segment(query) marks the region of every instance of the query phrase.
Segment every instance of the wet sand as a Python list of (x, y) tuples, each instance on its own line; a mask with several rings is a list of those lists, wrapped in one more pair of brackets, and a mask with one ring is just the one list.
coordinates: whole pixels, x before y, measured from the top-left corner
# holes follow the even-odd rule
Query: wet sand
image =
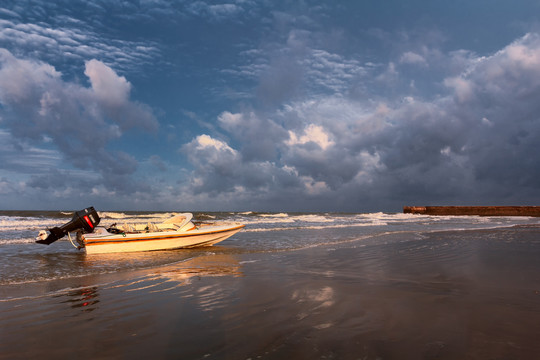
[(217, 247), (204, 256), (170, 266), (141, 270), (14, 286), (3, 286), (0, 291), (0, 357), (5, 359), (52, 358), (111, 359), (130, 358), (198, 359), (535, 359), (540, 351), (540, 229), (536, 227), (517, 227), (509, 229), (428, 233), (401, 233), (333, 246), (322, 246), (296, 251), (240, 253), (226, 247)]

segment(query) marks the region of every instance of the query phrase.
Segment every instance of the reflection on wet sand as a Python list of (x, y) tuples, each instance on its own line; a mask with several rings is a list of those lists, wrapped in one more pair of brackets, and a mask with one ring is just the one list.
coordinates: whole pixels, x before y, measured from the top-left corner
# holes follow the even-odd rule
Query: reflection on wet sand
[(197, 277), (198, 278), (205, 276), (241, 276), (240, 265), (237, 259), (233, 256), (225, 254), (219, 254), (195, 258), (179, 264), (159, 269), (156, 272), (156, 276), (184, 284), (188, 284), (191, 278)]
[(70, 291), (63, 295), (59, 295), (56, 297), (63, 297), (64, 295), (68, 297), (68, 299), (60, 302), (64, 303), (68, 303), (73, 308), (81, 308), (82, 311), (89, 312), (94, 310), (98, 308), (97, 304), (100, 302), (99, 297), (98, 286), (94, 286), (92, 287), (86, 287)]
[(116, 287), (122, 287), (124, 291), (128, 293), (135, 292), (142, 292), (150, 294), (160, 293), (168, 296), (173, 295), (177, 298), (192, 299), (201, 311), (210, 311), (225, 307), (227, 304), (227, 299), (230, 294), (230, 289), (223, 286), (218, 282), (211, 285), (198, 288), (195, 292), (188, 287), (181, 289), (190, 284), (195, 280), (202, 280), (203, 278), (227, 276), (234, 277), (238, 277), (243, 275), (240, 269), (241, 265), (234, 255), (223, 254), (213, 254), (194, 258), (177, 264), (166, 266), (151, 270), (145, 275), (132, 280)]
[[(191, 283), (193, 279), (200, 279), (204, 277), (227, 276), (241, 276), (240, 264), (234, 255), (222, 253), (209, 253), (209, 254), (196, 257), (170, 265), (166, 265), (160, 267), (129, 272), (129, 281), (118, 281), (108, 285), (107, 288), (124, 288), (125, 291), (131, 291), (148, 290), (152, 292), (158, 292), (171, 290), (179, 286), (183, 286)], [(117, 257), (116, 261), (120, 261)], [(133, 262), (133, 259), (128, 260)]]
[[(110, 290), (118, 290), (125, 294), (143, 292), (148, 294), (173, 292), (191, 283), (195, 280), (201, 280), (206, 277), (229, 276), (235, 277), (242, 276), (241, 266), (235, 255), (210, 253), (170, 265), (133, 271), (124, 271), (83, 277), (69, 284), (69, 289), (55, 292), (52, 296), (53, 299), (61, 299), (56, 304), (69, 304), (72, 309), (77, 309), (86, 313), (99, 309), (100, 304), (105, 305), (100, 297), (100, 292), (106, 292)], [(201, 309), (207, 310), (219, 307), (218, 303), (225, 294), (219, 289), (202, 288), (198, 290), (196, 294), (189, 293), (179, 294), (183, 297), (198, 297)], [(144, 255), (138, 254), (134, 256), (107, 254), (103, 256), (83, 259), (84, 265), (97, 267), (104, 266), (103, 262), (134, 262), (149, 261)], [(150, 258), (155, 258), (164, 254), (149, 254)], [(48, 288), (60, 287), (59, 285), (49, 284)], [(34, 289), (41, 293), (43, 290), (41, 286)], [(129, 300), (129, 296), (124, 296), (125, 301)]]
[[(51, 358), (67, 358), (76, 352), (81, 359), (110, 358), (227, 359), (470, 359), (535, 359), (540, 352), (539, 335), (540, 233), (538, 229), (521, 227), (502, 230), (391, 234), (379, 237), (372, 243), (360, 242), (311, 248), (298, 251), (250, 252), (214, 248), (192, 252), (172, 252), (141, 254), (123, 258), (87, 258), (84, 265), (107, 270), (84, 276), (23, 286), (39, 295), (0, 300), (0, 358), (38, 358), (46, 354)], [(121, 262), (148, 262), (148, 267), (131, 269)]]

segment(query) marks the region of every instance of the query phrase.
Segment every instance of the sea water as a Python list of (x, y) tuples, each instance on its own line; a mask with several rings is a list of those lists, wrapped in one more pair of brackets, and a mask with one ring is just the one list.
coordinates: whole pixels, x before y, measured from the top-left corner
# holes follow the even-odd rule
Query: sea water
[[(241, 253), (293, 251), (299, 249), (351, 242), (367, 244), (378, 242), (382, 234), (417, 233), (452, 230), (457, 231), (502, 228), (523, 225), (540, 225), (540, 218), (520, 217), (438, 216), (430, 216), (395, 213), (368, 213), (362, 214), (340, 213), (284, 213), (234, 212), (194, 212), (194, 222), (215, 224), (226, 223), (241, 223), (247, 225), (243, 231), (219, 244), (219, 248), (226, 247), (229, 252)], [(204, 255), (214, 248), (203, 248), (196, 250), (169, 251), (138, 254), (88, 255), (72, 246), (67, 237), (48, 246), (35, 243), (35, 238), (40, 230), (62, 225), (70, 221), (73, 213), (69, 211), (0, 211), (0, 285), (17, 284), (83, 276), (95, 274), (139, 269), (166, 265)], [(101, 220), (100, 226), (109, 226), (115, 223), (161, 222), (175, 215), (174, 212), (107, 212), (99, 212)]]

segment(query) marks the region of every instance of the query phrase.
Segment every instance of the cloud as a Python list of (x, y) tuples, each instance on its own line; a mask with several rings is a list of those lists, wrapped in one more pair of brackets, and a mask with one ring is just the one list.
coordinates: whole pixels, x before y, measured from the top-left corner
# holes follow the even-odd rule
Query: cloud
[[(240, 141), (242, 149), (235, 149), (222, 140), (217, 140), (207, 135), (200, 136), (183, 146), (182, 150), (195, 167), (192, 177), (192, 188), (195, 193), (212, 192), (219, 188), (216, 194), (235, 194), (236, 200), (257, 198), (269, 203), (277, 203), (289, 200), (297, 206), (304, 206), (310, 202), (310, 197), (318, 199), (321, 203), (328, 200), (339, 187), (355, 178), (360, 182), (368, 182), (372, 180), (367, 172), (379, 167), (378, 155), (359, 149), (350, 153), (344, 153), (339, 140), (334, 141), (334, 131), (339, 131), (340, 127), (328, 129), (322, 125), (333, 122), (337, 119), (311, 118), (312, 121), (317, 121), (295, 131), (287, 131), (284, 125), (262, 119), (254, 113), (242, 114), (225, 112), (219, 116), (220, 125)], [(252, 156), (250, 148), (246, 147), (242, 139), (251, 139), (243, 136), (242, 127), (248, 133), (258, 128), (260, 133), (255, 139), (272, 144), (274, 151), (265, 158)], [(304, 118), (308, 113), (335, 110), (334, 105), (342, 102), (335, 101), (332, 107), (325, 102), (293, 105), (289, 110), (289, 114), (283, 113), (279, 115), (287, 117), (292, 114)], [(264, 132), (265, 129), (271, 129), (270, 123), (275, 130)], [(302, 204), (295, 204), (301, 199)]]
[(344, 93), (358, 80), (366, 74), (366, 68), (356, 59), (349, 59), (338, 54), (319, 49), (313, 49), (307, 58), (302, 62), (307, 69), (307, 74), (308, 80), (315, 90), (323, 88), (329, 89), (336, 93)]
[(241, 155), (223, 141), (215, 139), (208, 135), (204, 134), (198, 136), (189, 143), (183, 146), (182, 151), (187, 154), (189, 160), (196, 168), (192, 181), (195, 193), (211, 191), (210, 192), (232, 191), (236, 185), (235, 182), (235, 173), (241, 165)]
[(448, 78), (444, 80), (444, 85), (448, 87), (453, 89), (456, 97), (459, 102), (465, 102), (471, 100), (471, 99), (475, 92), (474, 86), (473, 82), (470, 81), (460, 76), (456, 77)]
[(26, 143), (21, 144), (14, 140), (11, 134), (7, 131), (0, 129), (0, 156), (1, 170), (15, 173), (22, 174), (33, 174), (43, 172), (51, 168), (58, 167), (62, 158), (60, 153), (55, 150), (37, 147)]
[(94, 59), (86, 62), (85, 75), (89, 78), (92, 88), (92, 89), (100, 101), (107, 103), (111, 106), (113, 106), (127, 102), (131, 88), (131, 84), (123, 77), (118, 76), (112, 69), (99, 61)]
[(232, 3), (218, 4), (209, 4), (204, 1), (195, 1), (188, 4), (186, 8), (186, 11), (194, 15), (206, 18), (212, 22), (218, 22), (226, 20), (234, 19), (245, 11), (243, 7), (251, 7), (252, 5), (251, 1), (239, 2), (236, 4)]
[[(531, 32), (490, 56), (483, 57), (461, 52), (451, 54), (445, 66), (449, 76), (441, 80), (440, 92), (435, 99), (408, 96), (406, 101), (367, 102), (338, 95), (312, 96), (310, 100), (288, 102), (271, 113), (259, 114), (252, 111), (237, 113), (224, 112), (217, 118), (221, 129), (237, 141), (236, 149), (225, 142), (209, 138), (197, 138), (182, 148), (196, 168), (194, 174), (200, 190), (210, 190), (213, 186), (242, 200), (258, 189), (258, 198), (265, 197), (268, 204), (286, 201), (298, 207), (320, 206), (328, 208), (354, 210), (367, 203), (380, 207), (393, 205), (396, 209), (407, 203), (430, 203), (434, 201), (466, 203), (527, 203), (540, 196), (540, 159), (536, 156), (540, 134), (540, 41), (540, 35)], [(262, 144), (272, 144), (273, 151), (265, 151), (266, 158), (249, 156), (248, 146), (254, 137)], [(250, 182), (251, 173), (262, 175), (255, 181)], [(462, 72), (454, 76), (456, 68), (461, 68)], [(288, 194), (288, 200), (282, 199), (281, 194)]]
[(181, 191), (183, 200), (193, 202), (197, 207), (202, 201), (210, 207), (214, 207), (218, 204), (225, 205), (230, 208), (243, 207), (248, 203), (259, 201), (267, 206), (272, 206), (271, 202), (280, 202), (289, 198), (294, 200), (294, 192), (302, 189), (304, 180), (299, 179), (298, 174), (292, 168), (267, 161), (246, 160), (241, 152), (233, 148), (225, 142), (214, 138), (208, 135), (201, 135), (184, 145), (181, 149), (195, 169), (190, 175), (188, 184)]
[[(293, 100), (305, 97), (331, 93), (343, 94), (358, 86), (370, 71), (355, 54), (344, 55), (330, 50), (331, 46), (327, 42), (328, 35), (318, 30), (297, 28), (298, 23), (307, 23), (310, 27), (314, 27), (315, 22), (306, 16), (294, 18), (287, 14), (274, 13), (273, 23), (278, 29), (269, 30), (269, 40), (261, 43), (260, 47), (242, 51), (240, 55), (246, 60), (233, 68), (222, 70), (223, 73), (252, 81), (256, 81), (254, 94), (261, 107), (276, 107)], [(286, 31), (280, 30), (284, 23), (292, 22), (294, 26)]]
[(400, 61), (401, 63), (412, 64), (427, 65), (427, 61), (426, 60), (423, 56), (416, 53), (415, 52), (407, 51), (401, 56)]
[(165, 162), (157, 155), (153, 155), (149, 157), (149, 162), (155, 170), (156, 169), (157, 169), (162, 172), (166, 172), (167, 170), (167, 166)]
[(5, 49), (0, 49), (0, 100), (3, 132), (9, 132), (16, 146), (28, 147), (27, 143), (32, 143), (35, 148), (56, 147), (64, 159), (74, 168), (96, 171), (111, 186), (127, 192), (131, 185), (135, 186), (133, 181), (126, 181), (126, 177), (133, 173), (137, 167), (137, 162), (134, 157), (120, 150), (112, 151), (107, 149), (108, 143), (121, 137), (124, 132), (132, 128), (139, 128), (149, 131), (156, 131), (158, 124), (151, 111), (147, 106), (129, 100), (130, 83), (123, 77), (118, 76), (110, 67), (96, 60), (87, 61), (85, 74), (89, 76), (92, 87), (87, 88), (75, 83), (64, 82), (60, 73), (48, 64), (38, 61), (19, 59)]
[(297, 136), (293, 131), (289, 131), (290, 139), (286, 143), (287, 145), (292, 146), (299, 145), (303, 145), (311, 143), (318, 145), (320, 149), (325, 150), (330, 146), (335, 144), (333, 141), (329, 140), (329, 136), (321, 126), (313, 124), (309, 124), (306, 128), (303, 135)]
[(258, 160), (265, 161), (276, 158), (278, 149), (275, 143), (281, 141), (287, 137), (287, 131), (275, 121), (263, 115), (259, 115), (252, 111), (234, 114), (226, 111), (218, 116), (218, 125), (225, 130), (230, 133), (230, 136), (237, 140), (241, 145), (241, 150), (243, 157), (246, 161)]
[[(114, 65), (115, 69), (126, 70), (134, 70), (149, 64), (155, 65), (160, 59), (160, 51), (157, 43), (149, 41), (141, 42), (114, 39), (99, 33), (95, 27), (91, 27), (87, 21), (82, 21), (73, 17), (61, 14), (55, 9), (54, 15), (50, 16), (46, 22), (41, 18), (34, 23), (30, 22), (23, 22), (20, 16), (13, 16), (11, 20), (0, 20), (0, 46), (10, 50), (18, 55), (24, 55), (66, 67), (72, 66), (73, 61), (82, 62), (89, 58), (97, 58)], [(36, 5), (41, 12), (46, 13), (50, 11), (45, 3)]]

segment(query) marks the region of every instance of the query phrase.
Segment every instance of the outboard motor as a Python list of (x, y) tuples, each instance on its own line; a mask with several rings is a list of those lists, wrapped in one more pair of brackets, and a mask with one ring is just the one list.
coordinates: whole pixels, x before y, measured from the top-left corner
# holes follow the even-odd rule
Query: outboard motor
[(83, 210), (75, 212), (71, 221), (59, 227), (54, 227), (49, 230), (50, 234), (43, 230), (40, 231), (38, 236), (36, 239), (36, 243), (48, 245), (72, 232), (79, 230), (82, 230), (87, 233), (91, 233), (100, 222), (100, 218), (97, 212), (92, 206)]

